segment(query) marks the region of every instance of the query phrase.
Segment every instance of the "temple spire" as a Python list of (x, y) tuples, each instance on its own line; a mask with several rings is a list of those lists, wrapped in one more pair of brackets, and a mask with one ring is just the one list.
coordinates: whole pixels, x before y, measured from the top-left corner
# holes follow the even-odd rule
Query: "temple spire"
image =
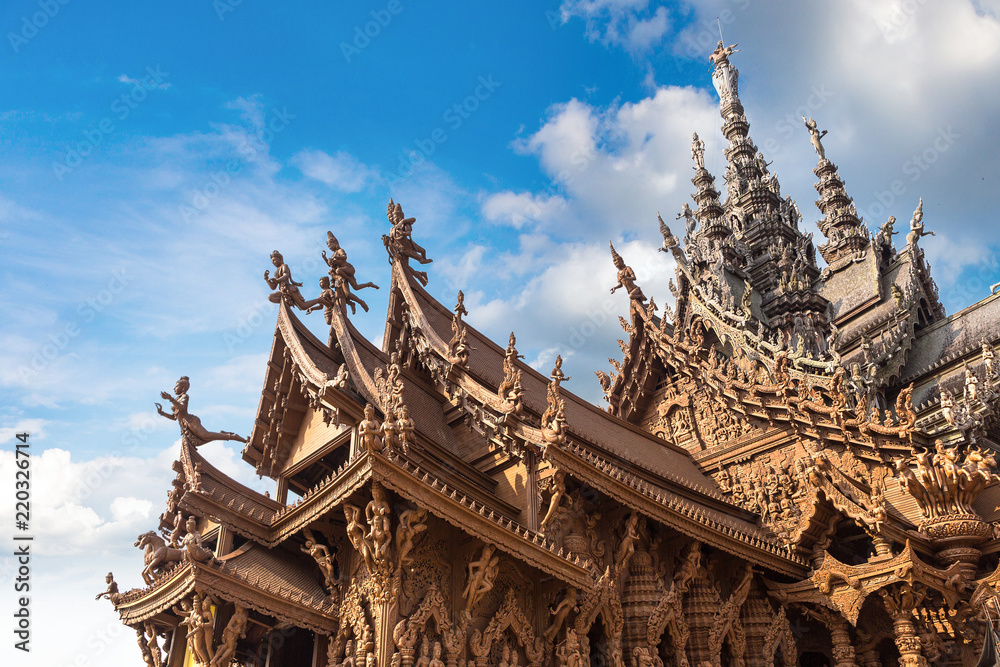
[(828, 241), (819, 247), (820, 253), (828, 264), (832, 265), (845, 258), (861, 256), (870, 245), (870, 235), (858, 215), (856, 208), (839, 175), (837, 166), (826, 158), (826, 153), (820, 139), (828, 133), (818, 130), (815, 120), (802, 118), (810, 134), (810, 140), (819, 157), (818, 165), (813, 170), (820, 180), (814, 186), (821, 197), (815, 203), (824, 217), (817, 224)]

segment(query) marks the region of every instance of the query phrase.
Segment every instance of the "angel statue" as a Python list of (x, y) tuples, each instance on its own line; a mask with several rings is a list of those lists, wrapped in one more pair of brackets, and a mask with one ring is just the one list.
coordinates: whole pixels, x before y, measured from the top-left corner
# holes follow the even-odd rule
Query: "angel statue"
[(166, 413), (160, 403), (155, 403), (158, 414), (168, 419), (178, 422), (182, 432), (182, 436), (191, 436), (195, 446), (199, 446), (208, 442), (218, 440), (233, 440), (246, 443), (247, 439), (229, 431), (211, 432), (205, 428), (198, 417), (189, 413), (188, 408), (189, 397), (187, 393), (191, 384), (187, 376), (182, 376), (175, 385), (174, 390), (176, 397), (171, 395), (167, 392), (161, 392), (161, 397), (171, 402), (172, 407), (171, 414)]

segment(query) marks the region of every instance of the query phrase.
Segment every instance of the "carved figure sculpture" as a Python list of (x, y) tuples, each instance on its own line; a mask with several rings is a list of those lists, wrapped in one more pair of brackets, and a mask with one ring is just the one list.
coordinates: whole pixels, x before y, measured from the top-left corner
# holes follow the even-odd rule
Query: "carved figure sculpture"
[(419, 507), (415, 509), (407, 509), (400, 514), (396, 538), (397, 551), (400, 568), (413, 561), (409, 555), (413, 548), (417, 537), (429, 528), (426, 523), (427, 513), (426, 509)]
[(638, 521), (639, 515), (633, 511), (629, 516), (626, 522), (624, 535), (615, 557), (615, 567), (620, 572), (624, 570), (635, 551), (635, 545), (639, 538)]
[(493, 545), (487, 544), (483, 548), (479, 558), (468, 564), (468, 580), (462, 594), (466, 601), (465, 609), (471, 612), (485, 594), (493, 588), (494, 582), (499, 570), (499, 556), (495, 555), (495, 549)]
[(631, 300), (639, 302), (644, 302), (646, 298), (641, 290), (636, 283), (636, 277), (634, 271), (625, 264), (621, 256), (617, 253), (612, 244), (610, 244), (613, 262), (617, 270), (617, 284), (609, 290), (613, 293), (620, 288), (624, 288), (628, 293)]
[(712, 77), (713, 83), (722, 101), (728, 102), (738, 97), (738, 70), (732, 67), (729, 58), (734, 52), (738, 52), (737, 44), (727, 46), (720, 40), (714, 52), (710, 55), (709, 60), (715, 67)]
[(419, 656), (415, 664), (415, 667), (429, 667), (430, 663), (430, 648), (428, 636), (424, 636), (421, 643), (420, 652)]
[[(383, 235), (383, 242), (390, 257), (390, 261), (401, 260), (409, 270), (408, 259), (414, 259), (421, 264), (427, 264), (433, 261), (427, 258), (425, 249), (412, 240), (412, 228), (416, 218), (405, 218), (401, 205), (394, 203), (390, 198), (387, 215), (392, 226), (389, 235)], [(428, 282), (427, 273), (414, 271), (413, 273), (425, 286)]]
[(922, 221), (923, 216), (922, 199), (921, 197), (915, 210), (910, 222), (910, 231), (907, 236), (907, 244), (911, 246), (915, 245), (923, 236), (933, 236), (934, 232), (925, 231)]
[(992, 345), (984, 338), (981, 343), (982, 349), (982, 359), (984, 367), (986, 379), (992, 378), (994, 374), (995, 360), (995, 354)]
[(435, 642), (433, 649), (433, 655), (428, 667), (445, 667), (445, 663), (441, 659), (442, 650), (442, 646), (440, 642)]
[(197, 563), (202, 563), (210, 561), (214, 559), (212, 552), (202, 546), (201, 535), (197, 528), (197, 522), (195, 516), (191, 516), (187, 519), (186, 526), (186, 533), (181, 543), (184, 550), (186, 561)]
[(408, 408), (404, 405), (400, 405), (398, 419), (396, 425), (400, 447), (404, 453), (408, 453), (409, 449), (415, 442), (414, 437), (415, 424), (409, 415)]
[(119, 589), (117, 584), (114, 579), (113, 573), (109, 572), (106, 576), (107, 589), (103, 592), (96, 595), (94, 600), (98, 600), (103, 597), (113, 602), (114, 603), (119, 596)]
[(339, 663), (339, 667), (357, 667), (354, 648), (354, 640), (347, 640), (344, 651), (344, 659)]
[(383, 560), (387, 557), (391, 541), (391, 509), (385, 495), (385, 491), (381, 484), (372, 482), (372, 494), (373, 498), (366, 507), (366, 515), (369, 525), (367, 539), (372, 546), (372, 555), (375, 560)]
[(810, 140), (820, 159), (821, 160), (826, 160), (824, 147), (822, 146), (821, 139), (827, 134), (827, 130), (822, 131), (822, 133), (818, 130), (816, 122), (813, 118), (807, 120), (803, 115), (803, 120), (806, 127), (810, 133)]
[(187, 393), (190, 387), (190, 382), (188, 376), (182, 376), (174, 386), (175, 397), (166, 392), (161, 392), (161, 397), (170, 402), (172, 407), (171, 414), (167, 414), (159, 403), (155, 403), (158, 414), (170, 420), (177, 421), (181, 428), (182, 436), (190, 436), (194, 445), (198, 446), (214, 440), (233, 440), (246, 443), (246, 439), (234, 433), (226, 431), (211, 432), (204, 428), (199, 418), (189, 413), (188, 408), (189, 398)]
[(143, 630), (140, 628), (136, 628), (137, 640), (145, 664), (149, 667), (157, 667), (155, 664)]
[(193, 597), (192, 602), (182, 601), (180, 613), (184, 618), (179, 624), (188, 626), (187, 639), (189, 649), (194, 658), (195, 663), (200, 667), (207, 667), (212, 664), (213, 655), (212, 642), (213, 617), (211, 609), (211, 599), (207, 597), (203, 598), (201, 593), (196, 592)]
[(248, 617), (248, 609), (236, 603), (234, 612), (222, 634), (220, 645), (211, 663), (212, 667), (227, 667), (235, 653), (238, 640), (245, 636)]
[(578, 593), (576, 587), (568, 587), (565, 595), (558, 605), (549, 608), (550, 615), (553, 617), (550, 626), (545, 632), (545, 640), (552, 642), (564, 623), (568, 615), (572, 611), (578, 611), (577, 601), (578, 597)]
[[(676, 236), (674, 236), (668, 226), (664, 222), (662, 218), (659, 214), (657, 214), (661, 235), (664, 239), (659, 251), (668, 252), (673, 248), (679, 246), (679, 241)], [(691, 212), (688, 207), (688, 212)], [(687, 205), (685, 202), (685, 208)]]
[(951, 426), (955, 426), (957, 422), (954, 409), (954, 400), (950, 392), (941, 392), (940, 403), (943, 415), (947, 423)]
[(358, 424), (358, 435), (365, 451), (370, 452), (380, 452), (383, 448), (383, 444), (381, 436), (381, 426), (375, 419), (374, 408), (369, 402), (364, 409), (364, 419)]
[(309, 530), (305, 528), (304, 532), (308, 535), (305, 544), (300, 550), (313, 558), (323, 575), (325, 584), (328, 590), (335, 590), (337, 580), (333, 555), (327, 547), (317, 542)]
[(552, 478), (551, 495), (548, 509), (544, 517), (539, 526), (539, 531), (544, 532), (554, 518), (559, 508), (560, 502), (563, 497), (566, 493), (565, 478), (565, 472), (562, 470), (556, 470)]
[(965, 400), (974, 401), (978, 400), (978, 388), (979, 380), (975, 373), (967, 365), (965, 368), (964, 391)]
[(139, 536), (134, 545), (146, 551), (145, 566), (142, 572), (142, 576), (147, 586), (154, 582), (154, 571), (168, 563), (180, 561), (184, 558), (184, 550), (167, 547), (163, 539), (154, 532), (150, 531)]
[(691, 154), (697, 169), (704, 169), (705, 165), (704, 161), (705, 145), (696, 132), (694, 132), (692, 138)]
[(276, 269), (273, 279), (268, 269), (264, 273), (264, 278), (271, 289), (276, 291), (269, 295), (268, 300), (273, 303), (284, 303), (295, 306), (302, 310), (306, 310), (306, 303), (298, 288), (303, 285), (293, 280), (290, 268), (284, 263), (282, 254), (276, 250), (271, 253), (271, 260)]
[(360, 508), (350, 504), (344, 504), (344, 511), (347, 524), (346, 529), (347, 536), (352, 545), (359, 554), (369, 571), (373, 571), (374, 565), (371, 550), (368, 543), (365, 538), (365, 527), (359, 522), (360, 514)]
[(338, 276), (346, 281), (350, 288), (356, 291), (367, 288), (379, 289), (378, 285), (371, 282), (358, 285), (355, 275), (355, 267), (347, 259), (347, 253), (341, 246), (334, 235), (329, 230), (327, 244), (332, 253), (328, 259), (325, 250), (321, 253), (324, 260), (328, 264), (330, 278), (335, 280)]
[(399, 447), (398, 421), (394, 410), (390, 406), (386, 411), (385, 419), (380, 427), (379, 431), (384, 449), (390, 452), (396, 451)]

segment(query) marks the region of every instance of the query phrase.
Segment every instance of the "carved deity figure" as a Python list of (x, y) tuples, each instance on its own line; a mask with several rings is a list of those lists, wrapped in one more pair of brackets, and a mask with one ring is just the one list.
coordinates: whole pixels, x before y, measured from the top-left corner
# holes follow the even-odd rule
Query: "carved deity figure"
[(334, 558), (329, 549), (325, 546), (316, 542), (315, 538), (308, 532), (308, 536), (301, 550), (313, 558), (324, 577), (325, 584), (330, 591), (334, 590), (337, 582), (335, 570)]
[(414, 436), (415, 425), (413, 420), (409, 417), (408, 408), (404, 405), (400, 405), (396, 428), (398, 435), (400, 447), (404, 453), (408, 453), (409, 447), (413, 445), (415, 441)]
[(211, 609), (211, 599), (207, 596), (203, 598), (201, 594), (196, 592), (193, 597), (193, 602), (186, 604), (184, 600), (181, 607), (183, 619), (179, 624), (188, 626), (187, 639), (189, 649), (194, 658), (196, 665), (203, 667), (211, 665), (213, 657), (212, 642), (212, 630), (214, 621)]
[(697, 221), (692, 210), (686, 202), (683, 203), (681, 212), (677, 215), (675, 219), (679, 220), (683, 218), (685, 221), (687, 242), (690, 243), (696, 228)]
[(307, 306), (298, 288), (303, 285), (293, 280), (290, 268), (284, 263), (282, 254), (276, 250), (271, 253), (271, 260), (276, 269), (273, 279), (268, 269), (264, 273), (264, 278), (270, 288), (276, 291), (269, 295), (268, 300), (273, 303), (284, 303), (295, 306), (302, 310), (306, 310)]
[(563, 360), (561, 355), (557, 355), (553, 368), (550, 374), (551, 386), (558, 391), (561, 382), (571, 380), (572, 378), (565, 375), (562, 369)]
[(564, 623), (568, 615), (572, 611), (578, 611), (577, 601), (578, 597), (578, 593), (576, 587), (568, 587), (564, 598), (554, 607), (549, 607), (549, 612), (552, 617), (552, 621), (549, 627), (545, 632), (545, 637), (547, 641), (553, 641)]
[(236, 603), (234, 612), (222, 634), (220, 645), (211, 663), (212, 667), (228, 667), (231, 660), (234, 656), (239, 639), (245, 636), (248, 617), (248, 609)]
[(346, 281), (350, 288), (356, 291), (367, 288), (379, 289), (378, 285), (371, 282), (358, 285), (355, 275), (356, 271), (354, 266), (347, 259), (347, 253), (341, 246), (334, 235), (329, 230), (327, 244), (332, 253), (328, 259), (325, 250), (321, 253), (324, 260), (328, 264), (330, 278), (334, 280), (339, 277)]
[(556, 470), (552, 478), (551, 495), (548, 509), (544, 517), (539, 526), (539, 531), (544, 532), (554, 518), (559, 508), (561, 500), (566, 493), (565, 476), (565, 471), (561, 470)]
[[(412, 231), (415, 218), (406, 218), (400, 204), (395, 203), (390, 199), (387, 214), (392, 227), (388, 235), (382, 235), (383, 242), (392, 261), (401, 260), (408, 269), (408, 259), (414, 259), (421, 264), (427, 264), (433, 261), (426, 256), (426, 250), (412, 240)], [(425, 286), (428, 280), (426, 272), (412, 272)]]
[(974, 401), (978, 400), (978, 390), (979, 380), (976, 374), (967, 365), (965, 368), (964, 391), (965, 400)]
[(663, 244), (658, 250), (664, 252), (668, 252), (673, 248), (679, 246), (679, 241), (676, 236), (673, 235), (669, 227), (665, 223), (660, 215), (657, 213), (661, 235), (663, 238)]
[(174, 390), (176, 397), (172, 396), (167, 392), (161, 392), (161, 397), (170, 402), (172, 407), (170, 415), (164, 411), (161, 404), (155, 403), (158, 414), (170, 420), (177, 421), (181, 428), (182, 435), (191, 436), (194, 445), (199, 446), (208, 442), (218, 440), (233, 440), (246, 443), (246, 439), (234, 433), (226, 431), (212, 432), (205, 429), (198, 417), (189, 413), (188, 408), (189, 398), (187, 393), (190, 387), (190, 382), (188, 376), (182, 376), (175, 385)]
[(609, 291), (613, 293), (620, 288), (624, 288), (627, 292), (631, 300), (643, 303), (646, 299), (642, 291), (636, 283), (636, 277), (634, 272), (631, 267), (627, 266), (621, 256), (617, 253), (612, 244), (610, 244), (613, 262), (617, 270), (617, 284)]
[(377, 482), (372, 483), (372, 494), (373, 498), (366, 507), (366, 515), (369, 525), (367, 540), (372, 546), (372, 555), (375, 560), (383, 560), (387, 557), (392, 537), (391, 530), (391, 509), (385, 495), (383, 487)]
[(493, 589), (494, 582), (499, 570), (499, 556), (495, 554), (495, 546), (487, 544), (483, 548), (479, 558), (468, 564), (468, 580), (462, 595), (466, 602), (465, 609), (471, 612), (486, 593)]
[(957, 422), (954, 407), (954, 399), (950, 392), (941, 392), (940, 403), (943, 415), (947, 423), (951, 426), (955, 426)]
[(106, 598), (114, 603), (119, 596), (119, 588), (114, 579), (113, 573), (109, 572), (106, 576), (107, 589), (103, 592), (96, 595), (94, 600), (98, 600), (102, 598)]
[(358, 435), (363, 447), (366, 452), (380, 452), (383, 448), (383, 444), (381, 436), (381, 426), (375, 419), (374, 407), (369, 402), (364, 409), (364, 419), (358, 424)]
[(360, 522), (360, 508), (350, 504), (344, 504), (344, 511), (347, 524), (346, 529), (347, 536), (351, 544), (359, 554), (369, 571), (373, 571), (373, 562), (371, 549), (365, 538), (366, 533), (365, 528)]
[(412, 561), (410, 553), (418, 536), (429, 528), (426, 523), (427, 509), (419, 508), (403, 510), (399, 518), (399, 525), (396, 536), (397, 551), (400, 568)]
[(635, 551), (635, 546), (640, 537), (638, 527), (639, 514), (632, 512), (626, 521), (625, 532), (615, 557), (615, 567), (620, 572), (624, 570)]
[(398, 419), (392, 407), (388, 407), (386, 411), (385, 419), (380, 427), (379, 431), (384, 449), (390, 452), (396, 451), (399, 447)]
[(429, 667), (445, 667), (445, 663), (441, 659), (442, 650), (442, 646), (440, 642), (435, 642), (433, 649), (432, 659), (430, 660)]
[(149, 667), (156, 667), (147, 641), (142, 628), (136, 628), (137, 642), (141, 652), (144, 663)]
[(982, 358), (986, 379), (992, 378), (994, 374), (995, 362), (995, 354), (992, 345), (984, 338), (981, 343), (982, 351)]
[(820, 140), (828, 133), (827, 129), (820, 132), (814, 119), (812, 118), (807, 119), (803, 116), (804, 123), (810, 134), (810, 140), (821, 161), (826, 159), (825, 150)]
[(918, 206), (914, 212), (910, 222), (910, 231), (907, 236), (907, 245), (912, 246), (916, 244), (921, 237), (928, 236), (933, 236), (935, 232), (929, 231), (925, 231), (922, 221), (923, 217), (923, 211), (922, 198), (919, 199)]
[(583, 664), (583, 659), (579, 639), (574, 628), (568, 628), (565, 641), (558, 648), (556, 654), (556, 662), (558, 667), (581, 667)]
[(178, 511), (174, 516), (173, 527), (168, 537), (168, 546), (173, 547), (177, 547), (184, 535), (184, 520), (182, 512)]
[(632, 667), (653, 667), (655, 663), (652, 657), (651, 657), (647, 648), (638, 646), (633, 649), (632, 663)]
[(696, 132), (692, 135), (692, 141), (691, 154), (697, 169), (704, 169), (705, 165), (704, 161), (705, 145)]
[(195, 516), (191, 516), (187, 519), (186, 526), (186, 533), (181, 543), (185, 553), (185, 558), (190, 562), (202, 563), (213, 559), (213, 555), (211, 551), (203, 547), (200, 533), (197, 528), (197, 522)]
[(738, 70), (731, 65), (729, 58), (732, 54), (739, 51), (736, 44), (725, 46), (724, 42), (720, 40), (714, 52), (710, 55), (709, 60), (715, 67), (712, 77), (713, 84), (722, 101), (727, 102), (731, 101), (738, 97)]
[(356, 665), (356, 660), (353, 640), (347, 640), (344, 651), (344, 659), (339, 663), (339, 667), (364, 667)]
[(428, 637), (424, 636), (421, 643), (420, 652), (419, 656), (415, 664), (415, 667), (429, 667), (431, 658), (430, 657), (430, 646)]

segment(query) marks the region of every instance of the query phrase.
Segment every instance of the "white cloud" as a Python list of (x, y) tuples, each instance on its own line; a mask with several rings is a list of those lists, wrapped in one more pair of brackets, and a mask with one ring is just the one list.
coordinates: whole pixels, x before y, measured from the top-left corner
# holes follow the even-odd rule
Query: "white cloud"
[(347, 192), (358, 192), (374, 180), (377, 176), (377, 171), (365, 165), (348, 153), (340, 151), (330, 155), (320, 150), (309, 149), (300, 152), (294, 156), (291, 161), (304, 174), (309, 177), (322, 182), (336, 190)]
[(623, 48), (635, 55), (647, 53), (662, 42), (669, 29), (668, 13), (666, 8), (662, 6), (651, 8), (648, 0), (563, 0), (559, 11), (563, 24), (574, 18), (582, 18), (585, 22), (585, 34), (590, 41)]

